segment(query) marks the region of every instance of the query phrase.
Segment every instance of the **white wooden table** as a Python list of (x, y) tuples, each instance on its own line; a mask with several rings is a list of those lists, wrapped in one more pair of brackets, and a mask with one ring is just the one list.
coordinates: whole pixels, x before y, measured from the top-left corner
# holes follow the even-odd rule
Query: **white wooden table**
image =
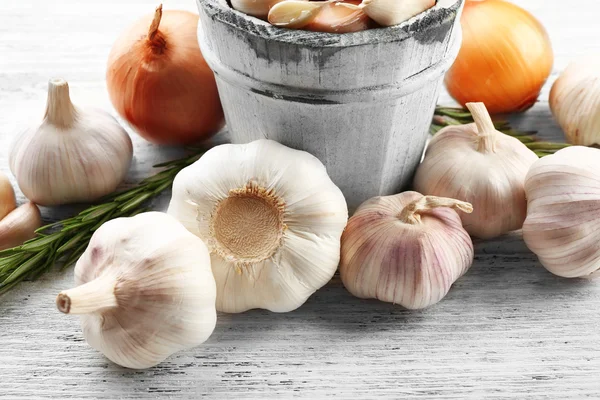
[[(237, 315), (220, 315), (216, 331), (204, 346), (174, 355), (158, 367), (145, 371), (132, 371), (115, 366), (85, 343), (77, 319), (57, 313), (54, 303), (55, 294), (73, 284), (72, 268), (63, 273), (49, 273), (37, 282), (23, 284), (0, 300), (0, 398), (199, 398), (333, 397), (358, 399), (373, 398), (600, 398), (600, 282), (560, 279), (545, 271), (516, 234), (490, 242), (477, 244), (476, 262), (468, 274), (458, 281), (446, 299), (433, 308), (418, 313), (375, 301), (362, 301), (350, 296), (336, 279), (298, 310), (284, 315), (259, 310)], [(0, 7), (0, 170), (7, 171), (7, 147), (14, 133), (42, 115), (48, 78), (58, 76), (66, 78), (70, 83), (75, 103), (111, 108), (103, 81), (108, 51), (119, 32), (141, 14), (152, 12), (157, 1), (133, 0), (93, 2), (88, 0), (1, 0)], [(600, 5), (596, 0), (552, 1), (542, 0), (518, 0), (542, 20), (553, 39), (556, 56), (555, 70), (549, 85), (574, 56), (600, 51), (598, 20)], [(178, 156), (179, 149), (159, 149), (134, 136), (135, 164), (126, 184), (132, 184), (151, 173), (151, 164)], [(538, 104), (525, 115), (514, 120), (519, 128), (539, 130), (545, 137), (559, 139), (562, 135), (550, 116), (547, 103), (548, 84)], [(46, 220), (55, 220), (73, 213), (74, 208), (43, 209)], [(195, 10), (194, 0), (168, 0), (164, 7)], [(166, 197), (155, 203), (157, 209), (164, 207)], [(452, 104), (444, 95), (439, 102)]]

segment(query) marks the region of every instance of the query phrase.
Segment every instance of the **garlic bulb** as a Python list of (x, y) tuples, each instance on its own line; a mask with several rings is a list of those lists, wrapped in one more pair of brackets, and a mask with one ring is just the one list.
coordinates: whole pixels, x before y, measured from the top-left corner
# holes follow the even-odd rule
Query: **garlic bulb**
[(600, 229), (600, 150), (591, 148), (575, 146), (563, 149), (538, 161), (531, 167), (525, 182), (525, 189), (528, 201), (527, 218), (523, 226), (523, 237), (527, 245), (539, 258), (544, 267), (554, 274), (564, 277), (587, 277), (600, 271)]
[(422, 195), (416, 192), (406, 192), (397, 195), (370, 199), (361, 205), (351, 218), (343, 235), (340, 268), (341, 278), (346, 288), (354, 295), (361, 298), (373, 298), (401, 305), (410, 309), (421, 309), (439, 302), (448, 292), (452, 284), (469, 269), (473, 261), (474, 253), (472, 241), (462, 226), (460, 218), (453, 208), (468, 213), (473, 210), (471, 204), (456, 200)]
[(600, 57), (595, 56), (581, 59), (570, 64), (553, 84), (550, 94), (549, 102), (553, 115), (563, 130), (569, 143), (588, 146), (600, 143)]
[(363, 0), (360, 6), (368, 16), (382, 26), (391, 26), (400, 24), (421, 13), (432, 7), (436, 4), (436, 0)]
[(526, 174), (530, 167), (539, 157), (518, 140), (495, 130), (493, 123), (483, 103), (468, 103), (467, 105), (473, 116), (476, 123), (460, 126), (450, 126), (443, 129), (432, 139), (427, 149), (424, 160), (417, 170), (414, 182), (415, 190), (427, 195), (433, 195), (454, 198), (472, 203), (474, 210), (470, 215), (461, 214), (464, 228), (472, 235), (481, 238), (491, 238), (521, 228), (526, 216), (526, 200), (523, 186)]
[[(258, 18), (266, 19), (269, 13), (269, 11), (272, 7), (281, 2), (287, 0), (231, 0), (231, 4), (234, 9), (244, 13)], [(307, 0), (298, 0), (301, 1), (309, 1)]]
[(15, 209), (0, 221), (0, 250), (3, 250), (21, 245), (26, 241), (35, 237), (35, 230), (41, 227), (42, 223), (41, 215), (37, 206), (33, 202), (29, 202)]
[(315, 1), (311, 2), (300, 0), (286, 0), (278, 3), (271, 8), (268, 14), (268, 22), (275, 26), (284, 28), (295, 29), (299, 29), (304, 27), (307, 25), (314, 19), (324, 6), (330, 3), (327, 1)]
[(255, 308), (262, 308), (277, 312), (291, 311), (302, 305), (310, 295), (329, 281), (337, 270), (340, 254), (340, 239), (348, 217), (347, 205), (341, 192), (329, 178), (323, 165), (317, 158), (305, 152), (291, 149), (271, 140), (261, 140), (246, 144), (217, 146), (206, 152), (200, 160), (183, 170), (176, 176), (173, 186), (173, 194), (168, 211), (208, 245), (211, 255), (211, 263), (217, 286), (217, 311), (240, 312)]
[(54, 79), (49, 82), (46, 112), (42, 123), (30, 128), (18, 136), (12, 146), (9, 159), (10, 167), (23, 193), (32, 201), (40, 205), (56, 205), (68, 203), (93, 201), (114, 191), (119, 183), (125, 178), (132, 158), (132, 143), (127, 133), (110, 114), (100, 110), (76, 108), (70, 101), (68, 82), (61, 79)]
[(4, 173), (0, 172), (0, 221), (5, 217), (12, 211), (16, 208), (16, 200), (14, 190), (8, 178)]
[(216, 323), (215, 299), (216, 287), (210, 268), (210, 257), (205, 245), (173, 218), (163, 213), (149, 212), (129, 218), (118, 218), (104, 224), (93, 235), (88, 247), (77, 263), (75, 269), (75, 279), (77, 287), (61, 292), (56, 299), (58, 309), (63, 313), (80, 315), (84, 335), (89, 344), (115, 363), (125, 367), (139, 369), (152, 367), (177, 351), (199, 345), (211, 335)]

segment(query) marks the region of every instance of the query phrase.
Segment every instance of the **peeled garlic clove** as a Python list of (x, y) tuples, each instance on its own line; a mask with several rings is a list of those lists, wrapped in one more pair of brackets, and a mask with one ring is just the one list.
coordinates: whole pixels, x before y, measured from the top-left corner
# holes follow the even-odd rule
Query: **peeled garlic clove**
[(363, 0), (361, 6), (366, 14), (377, 23), (383, 26), (392, 26), (400, 24), (421, 13), (432, 7), (436, 4), (436, 0)]
[(275, 4), (270, 10), (268, 14), (268, 22), (275, 26), (284, 28), (295, 29), (299, 29), (304, 27), (314, 19), (320, 11), (322, 7), (328, 3), (327, 1), (317, 2), (308, 2), (300, 0), (288, 0)]
[(370, 24), (370, 19), (358, 5), (361, 1), (336, 2), (331, 2), (324, 6), (311, 22), (304, 27), (304, 29), (312, 31), (336, 33), (345, 33), (356, 32), (368, 29)]
[(473, 210), (470, 204), (456, 200), (422, 195), (416, 192), (406, 192), (397, 195), (373, 198), (362, 204), (350, 219), (342, 238), (340, 273), (345, 287), (354, 295), (360, 298), (372, 298), (401, 305), (410, 309), (421, 309), (439, 302), (448, 292), (452, 284), (470, 268), (474, 255), (473, 244), (468, 234), (462, 227), (460, 217), (452, 208), (468, 213)]
[(552, 87), (549, 100), (552, 113), (564, 132), (569, 143), (588, 146), (600, 143), (600, 56), (582, 58), (572, 63), (567, 67), (555, 82)]
[(234, 9), (244, 13), (258, 18), (265, 19), (267, 18), (270, 9), (275, 5), (281, 2), (287, 0), (231, 0), (231, 4)]
[(0, 172), (0, 221), (5, 217), (12, 211), (16, 208), (16, 200), (14, 190), (8, 178), (4, 173)]
[(542, 158), (533, 165), (527, 175), (525, 186), (528, 202), (527, 218), (523, 226), (523, 237), (529, 249), (535, 253), (544, 267), (554, 274), (563, 277), (586, 277), (600, 271), (600, 182), (600, 150), (591, 148), (575, 146), (563, 149), (552, 155)]
[(15, 209), (0, 221), (0, 250), (3, 250), (21, 245), (26, 241), (35, 237), (35, 230), (41, 227), (42, 223), (41, 215), (37, 206), (33, 202), (29, 202)]
[(276, 312), (291, 311), (299, 307), (318, 289), (330, 281), (338, 266), (340, 254), (340, 238), (347, 221), (348, 213), (346, 202), (340, 190), (330, 179), (323, 164), (309, 153), (291, 149), (271, 140), (260, 140), (248, 144), (238, 145), (228, 144), (215, 147), (204, 154), (197, 162), (181, 171), (174, 180), (173, 193), (168, 212), (184, 224), (190, 231), (204, 240), (210, 250), (212, 267), (217, 285), (217, 310), (234, 313), (261, 307)]
[(100, 110), (78, 108), (71, 103), (68, 83), (61, 79), (52, 79), (48, 85), (48, 99), (45, 117), (41, 124), (35, 125), (19, 135), (12, 145), (9, 160), (11, 170), (17, 179), (18, 185), (27, 198), (39, 205), (55, 205), (78, 202), (86, 202), (95, 200), (114, 191), (127, 174), (132, 158), (132, 143), (127, 133), (110, 114)]
[(481, 238), (492, 238), (521, 228), (526, 216), (527, 204), (524, 188), (525, 177), (531, 165), (538, 160), (537, 155), (518, 140), (496, 130), (490, 117), (482, 103), (467, 103), (476, 123), (459, 126), (450, 126), (441, 130), (429, 143), (423, 162), (418, 168), (414, 181), (414, 189), (424, 194), (453, 198), (471, 203), (475, 209), (472, 214), (461, 214), (464, 227), (471, 235)]
[(210, 258), (207, 248), (201, 240), (189, 232), (173, 218), (163, 213), (149, 212), (129, 218), (118, 218), (104, 224), (94, 234), (87, 249), (78, 261), (75, 268), (75, 288), (61, 292), (56, 299), (57, 308), (63, 313), (80, 315), (84, 335), (88, 343), (115, 363), (128, 368), (140, 369), (152, 367), (178, 351), (202, 344), (211, 335), (216, 323), (215, 299), (216, 295), (215, 282), (210, 269)]

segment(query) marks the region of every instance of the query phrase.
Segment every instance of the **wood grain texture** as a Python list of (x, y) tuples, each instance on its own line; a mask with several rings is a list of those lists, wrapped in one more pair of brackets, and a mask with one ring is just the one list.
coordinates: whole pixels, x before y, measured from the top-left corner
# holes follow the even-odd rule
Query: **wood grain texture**
[[(25, 283), (0, 300), (0, 397), (70, 399), (97, 398), (324, 398), (475, 398), (579, 399), (600, 397), (600, 285), (596, 282), (560, 279), (545, 271), (526, 248), (517, 233), (494, 241), (478, 243), (475, 265), (454, 287), (445, 300), (428, 310), (416, 312), (374, 301), (364, 301), (351, 297), (336, 279), (297, 311), (282, 315), (257, 310), (238, 315), (220, 315), (216, 331), (205, 345), (175, 355), (159, 366), (146, 371), (131, 371), (115, 366), (84, 343), (78, 319), (61, 315), (55, 310), (54, 297), (59, 291), (73, 285), (72, 270), (52, 273), (33, 283)], [(59, 75), (70, 81), (74, 102), (110, 109), (104, 82), (105, 61), (111, 45), (119, 32), (139, 15), (151, 12), (156, 2), (137, 0), (95, 2), (76, 0), (53, 2), (38, 0), (3, 0), (0, 4), (0, 169), (7, 172), (7, 149), (13, 134), (42, 115), (47, 79)], [(572, 57), (600, 50), (596, 17), (600, 7), (595, 0), (576, 0), (549, 5), (545, 0), (518, 0), (520, 4), (536, 13), (546, 26), (554, 42), (557, 61), (551, 83)], [(152, 163), (177, 156), (179, 149), (158, 149), (134, 136), (135, 163), (126, 185), (150, 174)], [(545, 137), (559, 139), (562, 135), (548, 113), (548, 84), (538, 104), (523, 116), (514, 119), (520, 129), (538, 129)], [(73, 213), (73, 207), (42, 210), (46, 219), (54, 220)], [(194, 1), (169, 0), (164, 7), (195, 10)], [(160, 210), (169, 197), (165, 196), (154, 204)], [(452, 104), (445, 94), (439, 102)]]

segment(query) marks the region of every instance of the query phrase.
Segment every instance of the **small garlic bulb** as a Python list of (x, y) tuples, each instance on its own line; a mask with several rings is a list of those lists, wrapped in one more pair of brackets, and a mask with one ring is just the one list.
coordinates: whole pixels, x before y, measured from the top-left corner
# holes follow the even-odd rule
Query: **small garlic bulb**
[(581, 59), (570, 64), (553, 84), (549, 97), (550, 107), (555, 118), (563, 130), (569, 143), (588, 146), (600, 143), (600, 57), (595, 56)]
[(35, 231), (42, 226), (42, 221), (40, 212), (37, 206), (33, 202), (28, 202), (13, 210), (4, 218), (0, 222), (0, 250), (3, 250), (21, 245), (26, 241), (35, 237)]
[(205, 153), (199, 161), (181, 171), (175, 179), (168, 213), (180, 220), (190, 231), (205, 241), (211, 253), (211, 263), (217, 286), (217, 310), (234, 313), (261, 307), (276, 312), (286, 312), (298, 308), (318, 289), (327, 283), (333, 276), (339, 263), (341, 234), (347, 222), (348, 212), (344, 197), (339, 189), (330, 179), (323, 164), (315, 157), (305, 152), (291, 149), (271, 140), (259, 140), (248, 144), (238, 145), (227, 144), (215, 147)]
[(483, 239), (495, 237), (521, 228), (526, 216), (527, 204), (523, 187), (526, 174), (532, 164), (538, 160), (537, 155), (518, 140), (496, 130), (490, 117), (482, 103), (468, 103), (467, 105), (475, 120), (474, 124), (447, 127), (436, 134), (429, 144), (423, 162), (418, 168), (414, 182), (414, 189), (424, 194), (454, 198), (473, 204), (474, 212), (468, 215), (461, 214), (464, 227), (472, 235)]
[(12, 211), (16, 208), (16, 200), (14, 190), (8, 178), (4, 173), (0, 172), (0, 221), (5, 217)]
[(600, 270), (600, 193), (600, 150), (586, 147), (575, 146), (563, 149), (538, 161), (531, 167), (525, 182), (525, 189), (528, 201), (527, 217), (523, 226), (523, 237), (529, 249), (535, 253), (544, 267), (554, 274), (563, 277), (589, 277), (593, 274), (598, 274)]
[(421, 309), (439, 302), (448, 292), (452, 284), (469, 269), (473, 261), (474, 253), (472, 241), (462, 226), (460, 218), (453, 208), (468, 213), (473, 210), (470, 204), (457, 200), (422, 195), (416, 192), (405, 192), (397, 195), (373, 198), (362, 204), (350, 219), (342, 238), (340, 273), (345, 287), (354, 295), (360, 298), (372, 298), (401, 305), (410, 309)]
[(369, 17), (382, 26), (392, 26), (397, 25), (427, 10), (436, 4), (436, 0), (363, 0), (360, 6)]
[(93, 235), (88, 247), (77, 263), (75, 269), (75, 279), (77, 287), (61, 292), (56, 299), (58, 309), (63, 313), (80, 315), (85, 338), (90, 345), (121, 366), (137, 369), (149, 368), (159, 363), (175, 352), (202, 344), (211, 334), (216, 324), (216, 312), (215, 307), (216, 289), (210, 266), (209, 253), (202, 241), (190, 233), (172, 217), (160, 212), (148, 212), (129, 218), (119, 218), (105, 223)]
[(76, 108), (70, 101), (68, 82), (61, 79), (54, 79), (49, 82), (46, 113), (42, 123), (30, 128), (19, 135), (13, 143), (9, 159), (10, 167), (23, 193), (33, 202), (46, 206), (95, 200), (114, 191), (127, 174), (132, 158), (132, 143), (127, 133), (110, 114), (100, 110)]

